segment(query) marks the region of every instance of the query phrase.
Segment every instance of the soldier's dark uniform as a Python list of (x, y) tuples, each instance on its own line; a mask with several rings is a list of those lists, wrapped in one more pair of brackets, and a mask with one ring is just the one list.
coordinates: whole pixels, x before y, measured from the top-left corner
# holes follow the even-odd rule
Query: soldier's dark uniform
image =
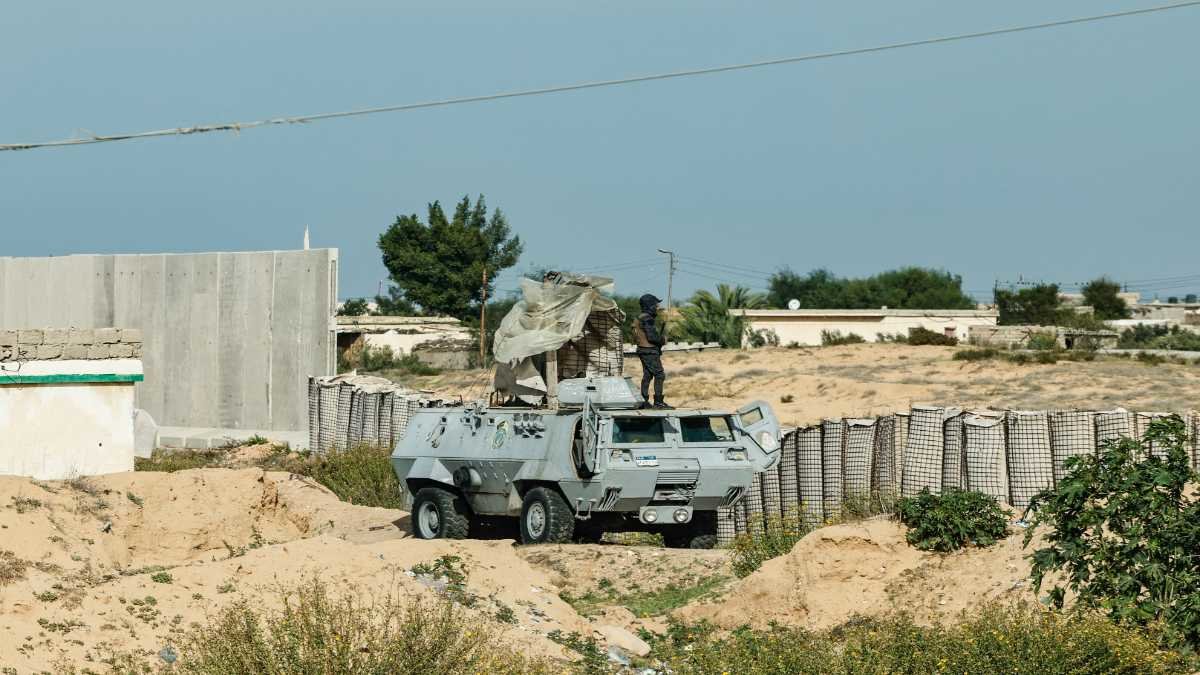
[(650, 402), (650, 383), (654, 382), (654, 408), (669, 408), (663, 398), (663, 389), (665, 374), (661, 359), (662, 347), (665, 343), (665, 337), (658, 331), (656, 323), (657, 307), (660, 301), (655, 295), (645, 294), (639, 300), (642, 312), (637, 318), (634, 327), (634, 331), (637, 344), (637, 352), (643, 371), (641, 386), (641, 395), (645, 401)]

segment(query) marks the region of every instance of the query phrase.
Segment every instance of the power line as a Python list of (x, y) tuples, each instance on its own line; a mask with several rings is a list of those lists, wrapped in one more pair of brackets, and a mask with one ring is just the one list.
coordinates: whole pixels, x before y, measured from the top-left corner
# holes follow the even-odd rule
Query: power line
[(272, 118), (263, 120), (191, 126), (113, 135), (101, 135), (44, 142), (0, 144), (0, 151), (10, 151), (83, 145), (148, 138), (227, 131), (238, 132), (266, 126), (307, 123), (325, 120), (498, 100), (534, 96), (714, 74), (917, 47), (1061, 27), (1166, 11), (1200, 5), (1200, 0), (1190, 0), (1144, 8), (1031, 24), (857, 48), (735, 64), (605, 80), (576, 83), (540, 88), (333, 112)]

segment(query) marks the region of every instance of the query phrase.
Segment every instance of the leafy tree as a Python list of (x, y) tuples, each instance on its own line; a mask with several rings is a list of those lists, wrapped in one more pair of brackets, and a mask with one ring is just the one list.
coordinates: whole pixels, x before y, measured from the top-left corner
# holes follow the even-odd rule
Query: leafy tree
[(416, 306), (404, 296), (402, 291), (394, 286), (390, 286), (386, 295), (375, 295), (375, 300), (377, 307), (377, 314), (384, 316), (413, 316), (418, 314)]
[(1143, 440), (1125, 438), (1107, 443), (1097, 455), (1083, 455), (1067, 459), (1067, 476), (1052, 489), (1041, 492), (1029, 507), (1035, 517), (1024, 541), (1030, 542), (1036, 528), (1047, 524), (1046, 545), (1033, 551), (1031, 575), (1038, 590), (1051, 572), (1067, 584), (1052, 583), (1048, 599), (1061, 608), (1068, 587), (1082, 606), (1104, 610), (1115, 622), (1134, 625), (1165, 624), (1168, 644), (1200, 649), (1200, 555), (1200, 499), (1188, 485), (1198, 478), (1189, 466), (1188, 437), (1184, 421), (1177, 415), (1151, 422)]
[(404, 300), (414, 304), (427, 314), (442, 314), (466, 319), (482, 299), (482, 278), (485, 271), (488, 275), (488, 297), (492, 294), (493, 280), (500, 271), (514, 266), (524, 248), (519, 236), (512, 235), (505, 216), (497, 209), (489, 216), (482, 194), (473, 205), (467, 196), (458, 203), (451, 218), (447, 218), (439, 202), (429, 203), (426, 223), (415, 214), (400, 217), (379, 237), (379, 247), (393, 286), (389, 299), (395, 303)]
[(1041, 284), (1036, 286), (1021, 289), (1017, 291), (1002, 289), (995, 289), (995, 299), (999, 313), (998, 324), (1003, 325), (1056, 325), (1058, 321), (1059, 292), (1057, 284)]
[(1197, 294), (1191, 293), (1184, 296), (1183, 302), (1189, 304), (1193, 304), (1197, 303)]
[(1090, 282), (1083, 287), (1083, 295), (1085, 303), (1093, 307), (1096, 318), (1103, 320), (1109, 320), (1129, 318), (1130, 312), (1124, 300), (1119, 297), (1120, 285), (1104, 276)]
[(705, 290), (697, 291), (680, 310), (681, 320), (671, 328), (682, 339), (695, 342), (717, 342), (728, 348), (740, 348), (745, 327), (744, 317), (730, 315), (730, 309), (753, 309), (765, 307), (766, 301), (765, 295), (754, 293), (745, 287), (718, 284), (716, 296)]
[(804, 276), (786, 269), (773, 274), (769, 282), (768, 305), (776, 307), (786, 307), (789, 300), (798, 299), (804, 308), (866, 309), (884, 307), (903, 309), (969, 309), (975, 307), (975, 302), (962, 291), (962, 277), (945, 271), (914, 267), (906, 267), (863, 278), (839, 278), (828, 270), (817, 269)]
[(1180, 299), (1176, 296), (1169, 296), (1167, 300), (1168, 304), (1178, 304)]
[(366, 298), (352, 298), (345, 301), (337, 314), (341, 316), (361, 316), (368, 313), (368, 304)]

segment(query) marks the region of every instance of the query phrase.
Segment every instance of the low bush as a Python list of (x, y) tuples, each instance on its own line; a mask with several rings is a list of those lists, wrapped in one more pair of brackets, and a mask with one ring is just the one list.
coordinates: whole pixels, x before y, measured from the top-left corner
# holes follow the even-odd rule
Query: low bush
[(1010, 513), (1000, 508), (995, 499), (983, 493), (949, 488), (939, 495), (930, 493), (927, 488), (916, 496), (900, 500), (898, 507), (901, 522), (908, 527), (905, 539), (912, 545), (922, 550), (949, 552), (968, 546), (990, 546), (1006, 535)]
[(1200, 333), (1178, 326), (1153, 325), (1139, 324), (1122, 331), (1118, 346), (1123, 349), (1150, 349), (1196, 351), (1200, 351)]
[(1040, 589), (1048, 574), (1058, 573), (1068, 580), (1065, 586), (1057, 582), (1049, 589), (1049, 601), (1062, 607), (1068, 588), (1082, 606), (1102, 609), (1118, 624), (1165, 625), (1164, 640), (1170, 645), (1200, 650), (1200, 552), (1200, 496), (1188, 485), (1198, 480), (1190, 465), (1186, 424), (1178, 415), (1152, 421), (1142, 441), (1126, 438), (1105, 444), (1098, 454), (1067, 459), (1067, 476), (1054, 487), (1035, 496), (1031, 508), (1035, 514), (1025, 540), (1028, 545), (1036, 528), (1047, 527), (1046, 545), (1033, 551), (1031, 573), (1035, 588)]
[(331, 490), (342, 500), (353, 504), (389, 508), (401, 508), (399, 484), (391, 464), (389, 448), (363, 444), (343, 450), (333, 450), (323, 454), (279, 452), (263, 461), (261, 465), (267, 469), (286, 471), (310, 477)]
[(135, 457), (134, 462), (135, 471), (148, 471), (173, 472), (191, 469), (216, 467), (222, 465), (227, 455), (226, 450), (222, 449), (194, 450), (175, 450), (155, 449), (149, 458)]
[(1056, 351), (1059, 347), (1057, 337), (1054, 333), (1046, 332), (1034, 332), (1028, 336), (1025, 342), (1025, 348), (1040, 351)]
[(789, 553), (797, 542), (813, 529), (797, 514), (790, 514), (784, 517), (775, 516), (768, 518), (763, 526), (737, 536), (732, 545), (731, 567), (738, 577), (745, 577), (757, 570), (768, 560)]
[(420, 376), (429, 376), (441, 374), (441, 370), (423, 363), (414, 353), (398, 357), (389, 346), (380, 347), (362, 346), (351, 348), (339, 357), (338, 372), (353, 370), (365, 372), (396, 371), (400, 374)]
[(391, 594), (363, 602), (352, 595), (332, 598), (323, 582), (315, 579), (282, 594), (282, 609), (266, 612), (244, 600), (222, 609), (208, 624), (186, 633), (179, 644), (178, 672), (199, 675), (257, 675), (261, 673), (444, 673), (451, 674), (548, 672), (548, 666), (516, 654), (501, 642), (502, 631), (446, 601), (405, 600)]
[(952, 336), (948, 336), (922, 327), (914, 327), (909, 332), (906, 340), (906, 344), (913, 345), (958, 346), (958, 339)]
[(992, 348), (971, 348), (962, 350), (955, 352), (952, 358), (956, 360), (973, 362), (993, 359), (998, 357), (1002, 354), (998, 349)]
[(739, 629), (725, 634), (708, 625), (672, 624), (666, 636), (653, 638), (654, 656), (666, 665), (665, 671), (685, 675), (716, 673), (789, 673), (835, 675), (866, 673), (1040, 673), (1056, 674), (1145, 673), (1191, 673), (1189, 660), (1177, 653), (1160, 651), (1153, 639), (1141, 631), (1120, 627), (1092, 614), (1055, 612), (1024, 605), (1008, 607), (989, 605), (951, 625), (924, 626), (903, 615), (879, 618), (856, 618), (841, 626), (821, 633), (779, 626), (766, 630)]
[(822, 330), (821, 333), (822, 346), (834, 346), (865, 343), (865, 339), (862, 336), (852, 332), (844, 335), (839, 330)]

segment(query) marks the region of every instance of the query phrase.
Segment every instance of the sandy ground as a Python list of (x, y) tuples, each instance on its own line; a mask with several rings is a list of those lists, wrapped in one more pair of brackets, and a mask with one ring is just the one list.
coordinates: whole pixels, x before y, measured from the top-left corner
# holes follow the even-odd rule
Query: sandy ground
[[(953, 353), (964, 348), (885, 344), (864, 344), (835, 347), (771, 348), (744, 351), (730, 350), (664, 354), (663, 361), (667, 372), (666, 399), (675, 406), (734, 408), (756, 399), (770, 401), (783, 423), (796, 426), (819, 422), (822, 418), (871, 416), (908, 409), (913, 403), (936, 403), (966, 408), (1027, 409), (1110, 409), (1120, 406), (1131, 410), (1185, 412), (1200, 406), (1200, 365), (1147, 365), (1135, 360), (1101, 357), (1094, 361), (1020, 365), (998, 360), (971, 362), (953, 360)], [(484, 371), (470, 371), (420, 379), (419, 386), (480, 397), (490, 381)], [(626, 358), (626, 374), (640, 383), (641, 371), (636, 357)]]
[[(510, 628), (496, 622), (524, 652), (562, 657), (562, 650), (543, 636), (551, 629), (590, 634), (593, 627), (557, 596), (550, 571), (527, 563), (509, 541), (426, 542), (407, 536), (407, 516), (399, 511), (345, 505), (324, 488), (292, 475), (258, 470), (202, 469), (173, 473), (127, 473), (89, 479), (86, 483), (40, 482), (0, 476), (0, 648), (0, 662), (21, 672), (52, 670), (65, 663), (81, 666), (97, 661), (110, 651), (138, 649), (156, 653), (193, 622), (201, 622), (231, 601), (244, 597), (266, 607), (276, 602), (279, 587), (319, 575), (336, 589), (371, 595), (390, 592), (406, 595), (433, 593), (428, 584), (408, 573), (411, 567), (447, 555), (461, 556), (468, 574), (467, 590), (481, 598), (481, 615), (493, 614), (505, 604), (514, 610), (519, 623)], [(151, 577), (164, 567), (170, 581), (158, 583)]]
[[(811, 533), (788, 555), (769, 562), (751, 577), (733, 582), (726, 551), (684, 551), (614, 545), (517, 547), (509, 540), (428, 542), (411, 539), (407, 513), (345, 504), (321, 486), (296, 476), (250, 468), (222, 468), (163, 473), (124, 473), (71, 482), (43, 482), (0, 476), (0, 663), (23, 673), (94, 664), (108, 652), (135, 649), (155, 653), (181, 633), (239, 597), (267, 607), (278, 601), (277, 589), (316, 575), (347, 593), (425, 595), (435, 592), (410, 569), (444, 555), (462, 556), (468, 570), (467, 590), (481, 598), (480, 614), (491, 618), (501, 606), (514, 609), (517, 625), (494, 624), (521, 650), (561, 658), (565, 652), (545, 636), (552, 629), (589, 635), (601, 627), (664, 629), (664, 617), (634, 617), (627, 600), (670, 584), (682, 587), (722, 579), (705, 597), (677, 611), (687, 619), (705, 618), (727, 627), (777, 622), (816, 628), (835, 626), (855, 615), (905, 610), (924, 620), (951, 616), (986, 599), (1031, 599), (1020, 531), (993, 548), (943, 556), (918, 552), (905, 544), (900, 526), (887, 520), (835, 526)], [(1200, 404), (1200, 366), (1167, 364), (1154, 366), (1122, 360), (1020, 366), (1003, 362), (953, 362), (954, 348), (861, 345), (844, 347), (667, 354), (668, 398), (677, 405), (732, 408), (756, 398), (771, 402), (785, 423), (799, 425), (828, 417), (892, 412), (916, 402), (936, 402), (966, 407), (1188, 409)], [(425, 378), (409, 383), (449, 394), (482, 394), (490, 378), (480, 370)], [(268, 450), (252, 447), (233, 453), (233, 463), (250, 460)], [(599, 599), (580, 612), (559, 595)], [(639, 377), (636, 359), (629, 360), (629, 375)]]
[(815, 629), (833, 628), (856, 615), (867, 616), (902, 610), (924, 624), (952, 617), (983, 602), (1032, 601), (1036, 599), (1029, 582), (1029, 553), (1041, 540), (1035, 539), (1028, 550), (1023, 548), (1024, 531), (1016, 527), (1007, 539), (987, 549), (967, 549), (951, 554), (924, 553), (906, 544), (903, 527), (895, 521), (880, 519), (857, 523), (831, 526), (814, 531), (802, 539), (789, 554), (769, 561), (756, 572), (736, 583), (726, 595), (712, 602), (696, 603), (680, 611), (681, 617), (692, 620), (704, 619), (728, 629), (745, 624), (765, 629), (772, 623)]

